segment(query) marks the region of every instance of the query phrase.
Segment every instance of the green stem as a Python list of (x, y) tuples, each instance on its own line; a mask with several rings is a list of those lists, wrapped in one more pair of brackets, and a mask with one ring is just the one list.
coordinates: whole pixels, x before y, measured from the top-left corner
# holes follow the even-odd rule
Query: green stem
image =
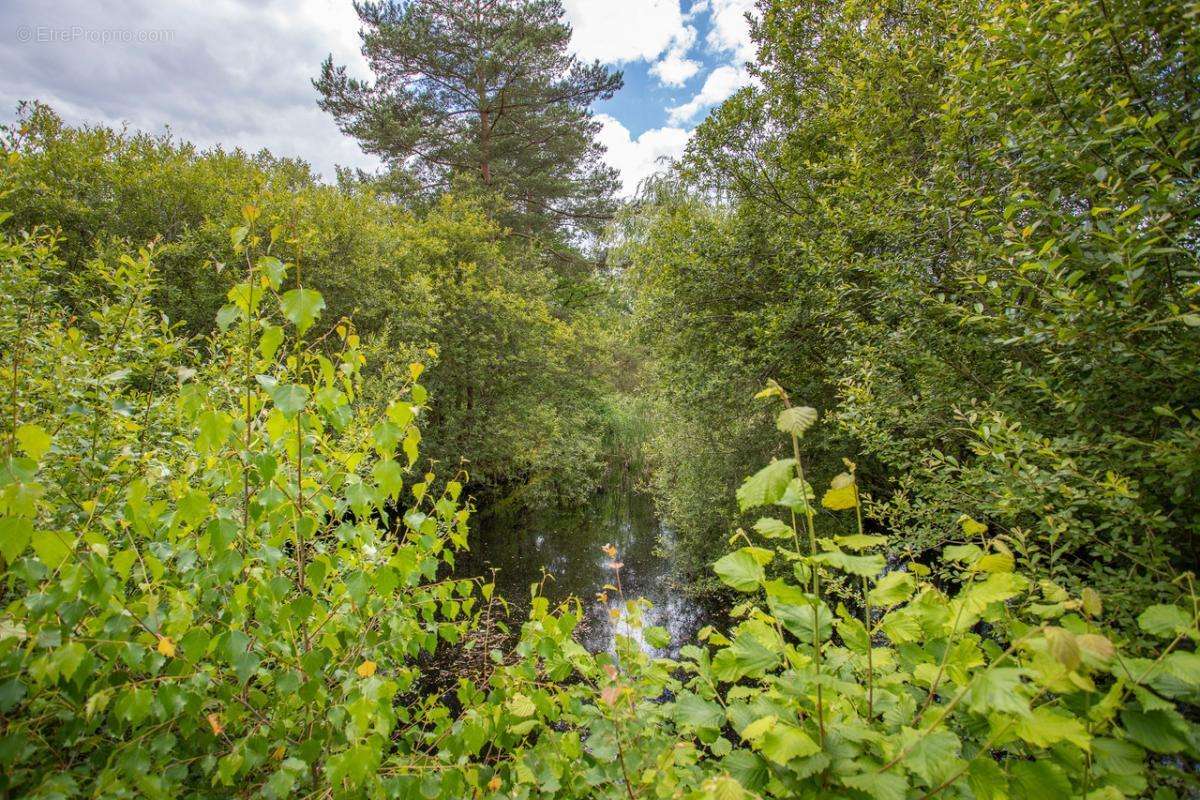
[[(872, 622), (872, 614), (869, 596), (869, 588), (867, 579), (864, 575), (862, 579), (864, 604), (864, 626), (867, 636), (867, 685), (868, 693), (867, 716), (869, 721), (873, 716), (873, 658), (871, 638)], [(853, 487), (854, 493), (857, 528), (860, 536), (864, 534), (860, 498), (856, 478)]]
[[(811, 564), (812, 573), (813, 613), (813, 638), (814, 660), (817, 675), (816, 696), (816, 708), (820, 741), (823, 746), (826, 737), (823, 704), (823, 690), (820, 682), (822, 660), (820, 631), (819, 629), (820, 579), (817, 565), (814, 560)], [(800, 484), (800, 494), (804, 502), (806, 529), (809, 541), (809, 555), (814, 558), (817, 553), (817, 546), (815, 534), (815, 526), (811, 504), (807, 495), (807, 485), (804, 475), (797, 435), (792, 432), (791, 437), (797, 474)], [(791, 406), (785, 396), (785, 404)]]

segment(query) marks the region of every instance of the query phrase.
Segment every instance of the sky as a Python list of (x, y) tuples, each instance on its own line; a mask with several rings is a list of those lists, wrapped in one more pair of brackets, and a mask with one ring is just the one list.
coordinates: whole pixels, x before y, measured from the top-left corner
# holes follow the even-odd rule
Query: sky
[[(104, 0), (60, 0), (1, 0), (0, 19), (0, 119), (11, 120), (19, 100), (38, 99), (49, 104), (70, 123), (105, 124), (174, 135), (204, 147), (218, 145), (303, 158), (328, 179), (336, 165), (378, 170), (379, 162), (338, 131), (330, 116), (319, 110), (311, 80), (328, 54), (358, 77), (371, 77), (359, 48), (359, 22), (349, 0)], [(680, 156), (694, 127), (708, 111), (750, 80), (743, 64), (754, 56), (745, 15), (754, 0), (562, 0), (574, 33), (571, 46), (582, 60), (596, 59), (625, 73), (625, 89), (595, 108), (609, 162), (620, 171), (624, 194), (632, 193), (640, 180), (660, 168), (660, 158)]]

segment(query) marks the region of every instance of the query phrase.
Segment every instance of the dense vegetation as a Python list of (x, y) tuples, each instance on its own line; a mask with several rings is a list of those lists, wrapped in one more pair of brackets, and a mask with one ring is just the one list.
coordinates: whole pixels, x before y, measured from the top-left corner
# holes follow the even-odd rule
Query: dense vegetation
[(955, 519), (967, 513), (1005, 534), (1021, 564), (1074, 589), (1093, 584), (1127, 615), (1172, 592), (1172, 578), (1200, 561), (1200, 394), (1197, 244), (1200, 96), (1195, 92), (1200, 46), (1195, 3), (1090, 0), (981, 4), (936, 0), (892, 4), (789, 1), (761, 4), (759, 83), (727, 102), (701, 126), (681, 171), (651, 188), (628, 220), (626, 253), (659, 397), (656, 488), (696, 571), (721, 552), (721, 534), (736, 515), (731, 491), (749, 466), (778, 450), (747, 398), (769, 376), (831, 415), (828, 445), (814, 452), (816, 474), (830, 477), (847, 451), (858, 457), (871, 526), (901, 536), (894, 547), (922, 561), (959, 536)]
[(602, 278), (583, 275), (564, 282), (538, 244), (508, 237), (492, 213), (498, 201), (470, 190), (404, 206), (391, 202), (385, 191), (350, 180), (336, 187), (318, 183), (304, 164), (241, 152), (201, 151), (169, 139), (102, 128), (70, 128), (44, 106), (26, 106), (17, 122), (6, 129), (5, 150), (22, 155), (3, 177), (15, 229), (51, 224), (59, 232), (62, 272), (48, 278), (57, 288), (70, 284), (79, 263), (120, 252), (126, 243), (156, 242), (157, 281), (147, 296), (186, 335), (210, 335), (222, 320), (219, 313), (239, 275), (226, 230), (238, 221), (246, 198), (289, 225), (290, 237), (278, 245), (304, 264), (306, 284), (321, 292), (331, 318), (353, 317), (368, 357), (368, 391), (385, 397), (413, 359), (431, 361), (426, 383), (439, 399), (424, 453), (452, 469), (465, 462), (477, 492), (501, 495), (516, 492), (524, 502), (572, 501), (587, 495), (604, 476), (602, 444), (623, 421), (610, 412), (611, 376), (604, 353), (611, 308)]
[[(1137, 618), (1142, 631), (1162, 643), (1155, 658), (1123, 656), (1097, 625), (1104, 601), (1091, 587), (1079, 594), (1017, 574), (1012, 550), (974, 519), (961, 520), (965, 543), (945, 550), (958, 587), (942, 589), (918, 565), (884, 574), (879, 535), (824, 536), (798, 444), (818, 418), (773, 384), (759, 395), (784, 401), (777, 426), (790, 436), (794, 456), (767, 464), (737, 491), (742, 510), (781, 505), (787, 519), (765, 516), (754, 527), (774, 548), (746, 544), (713, 565), (724, 584), (747, 595), (727, 636), (709, 628), (676, 662), (648, 656), (632, 637), (619, 637), (616, 653), (589, 654), (570, 638), (579, 609), (536, 602), (511, 651), (474, 652), (494, 613), (491, 586), (439, 576), (465, 542), (468, 516), (457, 479), (432, 492), (433, 475), (415, 470), (428, 397), (420, 361), (409, 364), (403, 392), (381, 408), (362, 402), (360, 338), (344, 320), (328, 326), (322, 294), (303, 285), (300, 268), (273, 255), (289, 231), (249, 205), (229, 237), (242, 273), (222, 313), (226, 323), (200, 358), (172, 336), (146, 299), (155, 281), (152, 250), (77, 265), (86, 286), (106, 288), (57, 302), (47, 276), (62, 274), (52, 235), (6, 239), (0, 329), (9, 358), (2, 507), (5, 608), (0, 636), (3, 787), (15, 796), (229, 796), (455, 797), (489, 795), (720, 797), (838, 793), (888, 800), (944, 792), (975, 798), (1137, 795), (1147, 790), (1146, 753), (1197, 755), (1197, 729), (1173, 704), (1200, 699), (1200, 666), (1196, 606), (1154, 605)], [(448, 647), (466, 668), (455, 686), (432, 690), (422, 680), (422, 657)], [(860, 508), (854, 467), (836, 478), (820, 503), (834, 512)], [(860, 586), (861, 616), (825, 603), (822, 575)], [(1167, 761), (1152, 775), (1159, 793), (1188, 774)], [(621, 614), (633, 630), (640, 628), (641, 602), (630, 598)], [(763, 567), (777, 561), (788, 567), (769, 580)], [(642, 635), (659, 644), (667, 632), (650, 627)]]
[[(1200, 602), (1193, 582), (1200, 515), (1200, 274), (1197, 269), (1200, 5), (1149, 0), (979, 4), (761, 1), (757, 79), (704, 122), (685, 160), (621, 212), (607, 271), (594, 248), (597, 228), (516, 202), (542, 192), (602, 217), (611, 203), (585, 104), (552, 101), (563, 72), (598, 97), (619, 79), (564, 57), (569, 30), (552, 0), (361, 4), (380, 84), (347, 83), (331, 62), (317, 83), (344, 127), (393, 160), (392, 174), (320, 183), (301, 162), (194, 148), (165, 137), (66, 125), (47, 107), (28, 104), (4, 132), (0, 195), (0, 794), (16, 797), (526, 797), (1048, 800), (1192, 797), (1200, 788)], [(487, 581), (455, 575), (475, 502), (578, 502), (597, 487), (606, 464), (640, 465), (677, 534), (680, 571), (731, 598), (727, 618), (667, 658), (668, 632), (645, 622), (646, 602), (622, 594), (620, 551), (607, 547), (617, 636), (614, 652), (588, 653), (573, 637), (587, 601), (534, 599), (518, 619)], [(414, 162), (413, 128), (444, 106), (401, 61), (435, 45), (447, 70), (480, 78), (470, 125), (443, 124), (444, 161)], [(565, 154), (549, 173), (501, 149), (534, 131), (561, 136)], [(508, 72), (516, 58), (545, 68)]]

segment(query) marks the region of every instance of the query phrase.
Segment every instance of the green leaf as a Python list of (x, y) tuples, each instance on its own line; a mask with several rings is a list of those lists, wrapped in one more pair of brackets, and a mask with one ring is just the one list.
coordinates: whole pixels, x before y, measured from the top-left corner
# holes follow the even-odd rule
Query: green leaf
[(678, 722), (696, 729), (703, 729), (719, 730), (725, 723), (725, 715), (723, 709), (716, 703), (708, 701), (689, 691), (683, 691), (677, 697), (675, 704), (675, 717)]
[(643, 637), (646, 643), (651, 647), (658, 649), (663, 649), (669, 646), (671, 640), (670, 633), (664, 628), (660, 626), (649, 626), (643, 632)]
[(1022, 683), (1023, 669), (1007, 667), (995, 667), (976, 674), (967, 698), (968, 706), (974, 711), (981, 714), (995, 712), (1016, 714), (1023, 717), (1029, 714), (1029, 704)]
[(907, 794), (908, 784), (903, 777), (892, 772), (880, 772), (872, 771), (844, 777), (840, 780), (844, 785), (865, 792), (874, 800), (904, 800)]
[(1088, 750), (1091, 738), (1085, 727), (1078, 719), (1058, 712), (1048, 706), (1039, 706), (1031, 715), (1019, 721), (1015, 728), (1016, 733), (1025, 741), (1035, 746), (1047, 748), (1064, 741), (1068, 742), (1083, 750)]
[(915, 589), (916, 583), (914, 576), (907, 572), (891, 572), (879, 579), (868, 594), (871, 603), (879, 607), (889, 607), (905, 601)]
[(770, 768), (762, 758), (748, 750), (739, 749), (732, 752), (722, 760), (721, 767), (725, 770), (744, 787), (751, 791), (761, 791), (767, 784), (770, 778)]
[(511, 714), (520, 718), (525, 718), (533, 716), (536, 712), (536, 707), (531, 699), (526, 695), (522, 693), (515, 693), (507, 700), (505, 704)]
[(373, 477), (385, 495), (394, 500), (398, 498), (403, 486), (403, 470), (397, 461), (391, 459), (378, 461), (373, 469)]
[(905, 727), (901, 733), (901, 747), (909, 751), (904, 760), (905, 765), (928, 785), (935, 786), (947, 778), (958, 766), (958, 757), (961, 747), (959, 739), (951, 732), (943, 729), (928, 731)]
[(717, 657), (724, 657), (727, 662), (724, 666), (733, 668), (730, 674), (737, 676), (730, 679), (735, 680), (741, 677), (759, 677), (779, 663), (780, 656), (775, 648), (767, 646), (759, 637), (748, 631), (743, 631), (737, 635), (732, 645), (719, 653)]
[(133, 564), (137, 558), (137, 552), (131, 548), (122, 551), (113, 556), (112, 561), (113, 570), (123, 579), (128, 577)]
[(762, 737), (778, 723), (778, 719), (777, 715), (771, 714), (759, 718), (746, 725), (738, 733), (744, 741), (755, 742)]
[(1068, 669), (1073, 670), (1079, 666), (1082, 656), (1080, 646), (1074, 634), (1061, 627), (1047, 627), (1044, 634), (1050, 652), (1056, 660)]
[(806, 482), (802, 483), (798, 477), (790, 479), (783, 494), (778, 500), (774, 501), (775, 505), (787, 508), (796, 513), (804, 513), (815, 496), (811, 486)]
[(41, 531), (37, 533), (32, 540), (33, 548), (39, 559), (50, 569), (57, 569), (74, 550), (74, 540), (62, 532)]
[(887, 540), (886, 536), (860, 534), (854, 534), (833, 537), (837, 545), (847, 550), (858, 551), (886, 544)]
[(68, 643), (56, 651), (54, 659), (60, 676), (67, 679), (72, 678), (87, 655), (87, 649), (81, 642), (73, 641)]
[(233, 423), (232, 418), (224, 412), (207, 410), (201, 413), (198, 420), (199, 434), (196, 441), (197, 450), (203, 454), (215, 451), (223, 446), (232, 431)]
[(319, 292), (308, 289), (293, 289), (282, 295), (280, 299), (282, 314), (297, 327), (298, 331), (302, 334), (310, 328), (325, 307), (325, 301)]
[(236, 321), (241, 317), (242, 313), (240, 309), (234, 304), (226, 304), (219, 309), (216, 315), (216, 323), (221, 330), (226, 330)]
[(977, 758), (971, 761), (967, 776), (968, 784), (976, 800), (1008, 800), (1008, 778), (1002, 769), (990, 758)]
[(799, 728), (789, 724), (782, 723), (772, 726), (757, 742), (758, 748), (767, 759), (785, 765), (793, 759), (808, 756), (818, 752), (820, 748), (812, 738)]
[(789, 632), (805, 643), (812, 643), (814, 636), (813, 627), (815, 622), (818, 628), (818, 635), (823, 640), (827, 640), (832, 631), (833, 615), (831, 609), (822, 601), (813, 606), (811, 595), (807, 604), (797, 605), (778, 603), (771, 603), (771, 612)]
[(712, 565), (714, 570), (723, 583), (738, 591), (745, 592), (751, 592), (757, 590), (764, 578), (763, 565), (751, 550), (751, 548), (742, 548), (721, 558)]
[(988, 529), (987, 525), (979, 522), (966, 515), (959, 517), (959, 522), (963, 532), (969, 538), (982, 535), (986, 533)]
[(819, 563), (825, 564), (843, 572), (868, 578), (873, 577), (883, 570), (886, 565), (883, 555), (853, 556), (838, 550), (818, 554), (812, 560)]
[(1129, 738), (1138, 744), (1152, 751), (1165, 754), (1178, 753), (1187, 747), (1186, 723), (1182, 723), (1176, 715), (1162, 710), (1140, 711), (1133, 709), (1124, 709), (1121, 713), (1121, 722)]
[(745, 511), (750, 508), (773, 504), (781, 498), (793, 476), (795, 459), (787, 458), (772, 462), (747, 479), (736, 492), (740, 511)]
[(33, 521), (24, 517), (2, 517), (0, 521), (0, 553), (8, 564), (12, 564), (21, 554), (31, 541), (33, 534)]
[(31, 424), (25, 424), (17, 428), (15, 435), (20, 448), (34, 461), (40, 461), (52, 445), (52, 437), (40, 426)]
[(270, 390), (272, 400), (277, 408), (288, 418), (292, 418), (304, 408), (307, 402), (309, 394), (307, 387), (296, 384), (278, 384)]
[(972, 584), (961, 593), (960, 597), (968, 610), (974, 613), (982, 612), (991, 603), (1005, 601), (1015, 596), (1026, 587), (1027, 580), (1013, 573), (992, 573), (985, 580)]
[(1139, 627), (1152, 635), (1164, 638), (1172, 637), (1187, 630), (1192, 627), (1195, 621), (1191, 615), (1175, 605), (1153, 605), (1146, 609), (1137, 619)]
[(267, 325), (263, 327), (263, 332), (258, 345), (259, 352), (263, 359), (270, 361), (275, 355), (284, 339), (284, 332), (282, 327), (275, 325)]
[(802, 406), (800, 407), (789, 407), (780, 412), (777, 418), (777, 427), (779, 431), (801, 436), (818, 421), (818, 412), (810, 407)]
[(785, 523), (779, 520), (772, 518), (760, 518), (753, 526), (754, 530), (765, 538), (772, 539), (792, 538), (794, 534), (793, 528)]
[(710, 797), (714, 800), (743, 800), (747, 795), (742, 785), (730, 775), (719, 775), (712, 778), (704, 784), (705, 797)]
[(286, 274), (286, 266), (276, 257), (263, 255), (258, 260), (258, 266), (262, 273), (267, 279), (272, 289), (278, 290)]
[(971, 564), (983, 555), (983, 550), (978, 545), (971, 543), (961, 545), (951, 545), (944, 548), (942, 558), (947, 561), (956, 561)]
[(1047, 760), (1010, 762), (1010, 772), (1012, 779), (1013, 796), (1022, 800), (1063, 800), (1072, 796), (1072, 788), (1069, 780), (1061, 768)]

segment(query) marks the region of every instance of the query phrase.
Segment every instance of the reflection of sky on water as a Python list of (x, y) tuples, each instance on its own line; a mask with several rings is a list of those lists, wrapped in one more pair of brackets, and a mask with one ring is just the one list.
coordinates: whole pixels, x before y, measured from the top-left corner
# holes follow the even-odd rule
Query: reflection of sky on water
[(615, 490), (598, 495), (586, 508), (573, 511), (552, 510), (513, 517), (481, 516), (473, 520), (471, 552), (460, 555), (459, 575), (487, 575), (490, 568), (497, 568), (497, 590), (509, 601), (522, 606), (528, 603), (531, 584), (541, 581), (543, 567), (550, 576), (544, 592), (552, 604), (573, 596), (581, 599), (585, 613), (581, 641), (590, 651), (612, 650), (615, 634), (633, 635), (649, 651), (640, 631), (630, 631), (623, 621), (614, 622), (609, 610), (623, 605), (617, 593), (609, 590), (607, 603), (595, 596), (615, 580), (602, 546), (611, 543), (617, 547), (617, 560), (622, 562), (621, 583), (626, 599), (644, 597), (654, 605), (644, 612), (645, 626), (663, 626), (671, 635), (671, 652), (687, 641), (704, 622), (704, 609), (672, 586), (670, 564), (655, 552), (662, 541), (669, 542), (670, 532), (656, 519), (650, 497), (629, 491)]

